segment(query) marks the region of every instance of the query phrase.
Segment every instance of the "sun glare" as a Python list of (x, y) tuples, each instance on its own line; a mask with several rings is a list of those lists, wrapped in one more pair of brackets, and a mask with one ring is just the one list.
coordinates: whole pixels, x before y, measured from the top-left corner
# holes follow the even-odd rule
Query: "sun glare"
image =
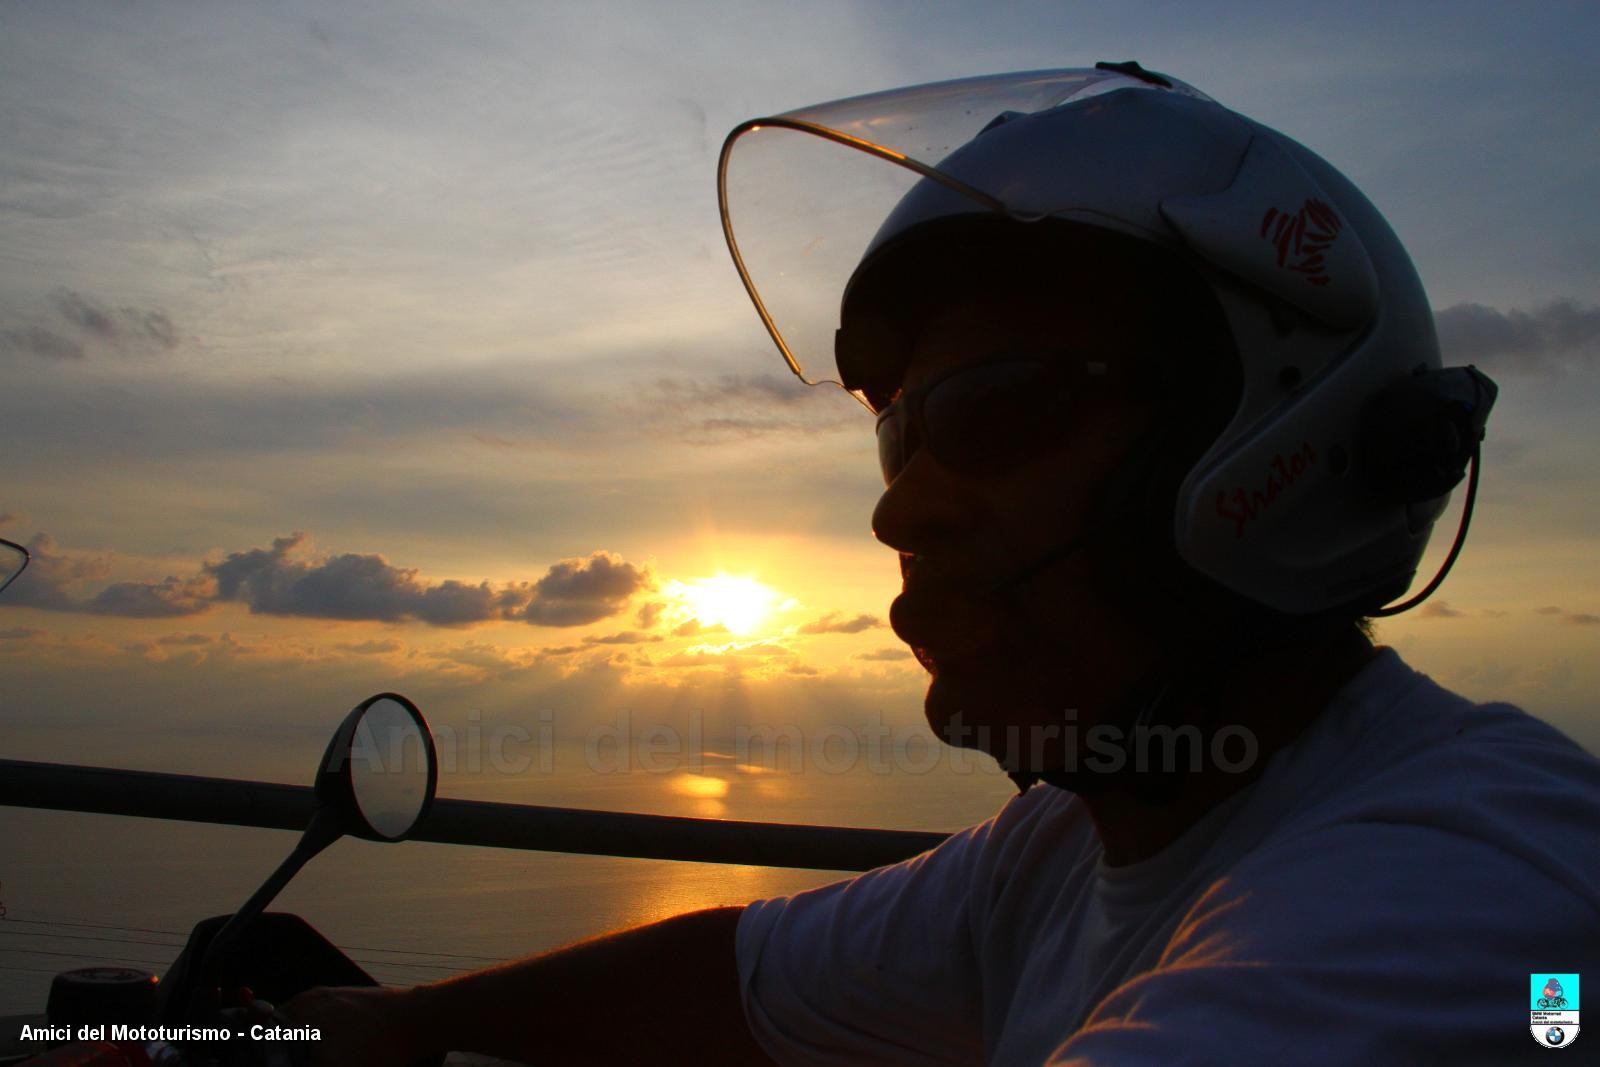
[(682, 600), (690, 614), (704, 626), (724, 626), (730, 633), (740, 636), (748, 635), (764, 623), (780, 605), (782, 597), (777, 591), (753, 578), (720, 574), (688, 583), (673, 583), (679, 587), (671, 591)]

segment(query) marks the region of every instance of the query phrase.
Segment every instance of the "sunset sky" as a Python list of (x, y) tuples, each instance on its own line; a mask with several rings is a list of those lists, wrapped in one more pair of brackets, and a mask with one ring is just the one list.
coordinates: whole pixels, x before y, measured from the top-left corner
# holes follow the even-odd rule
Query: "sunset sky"
[[(440, 723), (533, 723), (543, 708), (571, 735), (622, 710), (652, 722), (703, 709), (712, 734), (749, 722), (919, 724), (923, 674), (882, 621), (899, 582), (893, 555), (870, 537), (869, 514), (880, 488), (869, 415), (837, 389), (806, 389), (785, 371), (737, 281), (718, 228), (714, 180), (721, 137), (740, 119), (878, 89), (960, 76), (1137, 58), (1306, 143), (1343, 168), (1385, 213), (1412, 252), (1438, 315), (1448, 362), (1476, 362), (1501, 382), (1473, 534), (1457, 571), (1427, 607), (1379, 628), (1416, 665), (1475, 698), (1512, 698), (1600, 750), (1600, 596), (1595, 407), (1600, 398), (1600, 146), (1594, 120), (1600, 11), (1593, 3), (1055, 3), (53, 4), (0, 6), (0, 534), (33, 547), (37, 563), (0, 601), (0, 744), (6, 756), (238, 774), (241, 748), (261, 775), (302, 777), (297, 747), (371, 691), (406, 691)], [(237, 741), (226, 766), (214, 765), (217, 737)]]

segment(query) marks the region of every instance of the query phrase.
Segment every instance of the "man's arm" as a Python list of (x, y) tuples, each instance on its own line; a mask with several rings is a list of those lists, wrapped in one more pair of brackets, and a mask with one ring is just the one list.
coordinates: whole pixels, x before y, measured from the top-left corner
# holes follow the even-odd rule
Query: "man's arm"
[(296, 1024), (319, 1027), (322, 1036), (315, 1062), (342, 1065), (403, 1063), (452, 1050), (477, 1052), (546, 1065), (630, 1063), (772, 1065), (751, 1035), (742, 1006), (735, 959), (735, 934), (742, 907), (724, 907), (686, 914), (645, 926), (609, 934), (540, 956), (408, 990), (316, 989), (294, 999), (283, 1010)]

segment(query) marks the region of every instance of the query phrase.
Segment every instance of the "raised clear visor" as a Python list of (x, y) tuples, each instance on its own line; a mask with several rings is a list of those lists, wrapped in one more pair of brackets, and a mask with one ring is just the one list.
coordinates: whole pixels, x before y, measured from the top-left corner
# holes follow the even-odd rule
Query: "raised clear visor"
[(29, 555), (22, 545), (0, 538), (0, 590), (4, 590), (26, 567), (29, 561)]
[(730, 247), (748, 291), (769, 332), (792, 370), (809, 384), (834, 380), (833, 341), (838, 322), (841, 293), (881, 222), (923, 175), (892, 158), (886, 161), (865, 148), (827, 139), (805, 129), (779, 125), (760, 125), (737, 134), (737, 152), (724, 151), (721, 187), (724, 226)]
[[(1028, 204), (1006, 202), (1006, 188), (983, 188), (941, 171), (938, 164), (1004, 114), (1029, 114), (1118, 88), (1153, 88), (1152, 82), (1121, 72), (1097, 68), (1028, 72), (936, 83), (830, 102), (743, 123), (727, 136), (719, 164), (719, 200), (728, 246), (755, 307), (790, 368), (808, 384), (837, 380), (832, 351), (842, 292), (883, 221), (919, 181), (934, 181), (966, 200), (968, 210), (1028, 216)], [(1194, 89), (1165, 78), (1169, 88), (1201, 97)]]

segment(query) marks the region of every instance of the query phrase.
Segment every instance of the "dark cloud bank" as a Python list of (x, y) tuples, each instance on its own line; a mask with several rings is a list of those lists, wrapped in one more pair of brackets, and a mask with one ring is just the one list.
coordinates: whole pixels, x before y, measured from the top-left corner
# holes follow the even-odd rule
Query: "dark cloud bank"
[(90, 348), (107, 348), (121, 352), (161, 352), (176, 348), (180, 340), (179, 331), (169, 316), (161, 310), (108, 306), (94, 298), (73, 290), (60, 289), (51, 294), (52, 314), (41, 319), (19, 322), (0, 330), (0, 347), (47, 360), (83, 360)]
[(110, 573), (110, 557), (63, 553), (48, 536), (39, 535), (29, 546), (35, 562), (7, 593), (9, 602), (49, 610), (137, 618), (181, 617), (201, 614), (220, 602), (244, 603), (253, 614), (388, 622), (417, 621), (445, 628), (499, 620), (518, 620), (541, 626), (560, 627), (585, 625), (618, 614), (635, 594), (654, 587), (652, 573), (604, 550), (556, 563), (538, 581), (505, 583), (425, 582), (414, 568), (396, 567), (378, 554), (310, 555), (308, 535), (298, 533), (273, 540), (270, 547), (231, 553), (221, 560), (204, 562), (198, 574), (185, 578), (170, 576), (160, 582), (115, 582), (86, 597), (73, 591), (81, 585), (103, 581)]
[(1592, 367), (1600, 362), (1600, 306), (1585, 306), (1567, 298), (1528, 309), (1502, 311), (1477, 303), (1461, 303), (1434, 314), (1444, 357), (1450, 363), (1475, 363), (1491, 368), (1547, 373), (1572, 367)]

